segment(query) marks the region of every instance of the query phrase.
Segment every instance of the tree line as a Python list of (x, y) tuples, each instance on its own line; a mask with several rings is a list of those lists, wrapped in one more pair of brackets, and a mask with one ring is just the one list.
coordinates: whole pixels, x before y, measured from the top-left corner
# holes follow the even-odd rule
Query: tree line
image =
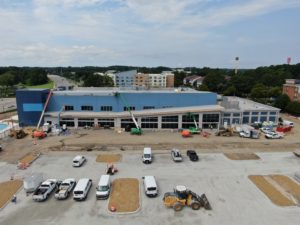
[(15, 91), (16, 89), (21, 87), (38, 85), (47, 83), (48, 81), (47, 74), (44, 68), (19, 67), (0, 67), (0, 96), (3, 97), (15, 96)]
[[(288, 102), (288, 97), (282, 94), (282, 86), (285, 82), (285, 79), (300, 79), (300, 64), (290, 65), (285, 64), (281, 65), (274, 65), (266, 67), (259, 67), (255, 69), (240, 69), (236, 75), (234, 69), (202, 67), (204, 68), (190, 67), (182, 68), (180, 72), (174, 71), (174, 87), (182, 86), (184, 78), (191, 75), (197, 75), (205, 77), (200, 87), (192, 87), (203, 91), (209, 91), (228, 96), (237, 96), (251, 99), (265, 104), (269, 104), (295, 114), (300, 115), (300, 109), (298, 103), (292, 102)], [(31, 67), (0, 67), (0, 84), (1, 88), (22, 85), (36, 85), (48, 83), (47, 73), (60, 75), (73, 80), (87, 87), (92, 86), (94, 87), (113, 86), (113, 80), (107, 76), (99, 76), (94, 74), (97, 72), (104, 73), (109, 70), (114, 70), (118, 72), (133, 70), (143, 73), (160, 73), (164, 71), (170, 71), (175, 69), (163, 66), (155, 67), (140, 67), (116, 65), (107, 67), (88, 66), (84, 67), (53, 67), (49, 68)]]

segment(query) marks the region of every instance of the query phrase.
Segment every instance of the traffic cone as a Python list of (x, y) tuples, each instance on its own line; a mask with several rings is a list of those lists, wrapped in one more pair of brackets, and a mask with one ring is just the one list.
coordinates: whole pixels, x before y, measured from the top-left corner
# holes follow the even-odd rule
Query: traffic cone
[(116, 207), (113, 205), (110, 206), (110, 211), (113, 212), (117, 211), (116, 210)]

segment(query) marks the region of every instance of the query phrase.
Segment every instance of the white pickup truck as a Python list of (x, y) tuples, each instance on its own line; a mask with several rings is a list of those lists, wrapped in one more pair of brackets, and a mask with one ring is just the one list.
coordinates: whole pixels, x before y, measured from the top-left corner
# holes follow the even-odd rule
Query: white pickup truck
[(71, 193), (74, 188), (76, 184), (76, 180), (73, 178), (67, 178), (69, 179), (65, 179), (59, 186), (55, 193), (55, 198), (60, 200), (68, 198), (69, 194)]
[(33, 200), (36, 201), (43, 201), (47, 199), (50, 195), (57, 187), (57, 183), (58, 183), (56, 179), (49, 179), (45, 181), (34, 191), (33, 196)]

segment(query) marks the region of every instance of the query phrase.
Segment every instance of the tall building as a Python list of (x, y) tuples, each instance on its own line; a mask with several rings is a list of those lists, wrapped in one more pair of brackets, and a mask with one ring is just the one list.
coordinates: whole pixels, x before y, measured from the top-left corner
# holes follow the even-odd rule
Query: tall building
[(150, 87), (149, 82), (149, 75), (147, 74), (141, 73), (137, 73), (134, 77), (134, 86), (137, 87), (143, 87), (148, 88)]
[(283, 86), (283, 94), (287, 94), (289, 97), (291, 101), (296, 101), (300, 102), (300, 79), (286, 79), (286, 83)]
[(115, 74), (115, 86), (118, 87), (133, 87), (134, 81), (134, 77), (137, 73), (137, 70), (133, 70), (129, 71), (121, 72)]
[(169, 88), (174, 87), (174, 75), (173, 73), (168, 71), (165, 71), (160, 74), (149, 74), (139, 73), (134, 76), (134, 86), (141, 87), (152, 88), (150, 87), (159, 88)]

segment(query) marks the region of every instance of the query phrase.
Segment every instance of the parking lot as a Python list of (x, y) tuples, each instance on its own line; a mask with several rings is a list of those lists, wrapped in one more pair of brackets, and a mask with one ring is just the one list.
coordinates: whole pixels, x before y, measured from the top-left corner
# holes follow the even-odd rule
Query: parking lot
[[(0, 182), (9, 180), (10, 176), (23, 177), (31, 172), (42, 172), (45, 179), (50, 178), (62, 179), (72, 177), (77, 179), (87, 177), (93, 179), (93, 185), (86, 201), (77, 202), (70, 198), (64, 201), (57, 201), (52, 194), (48, 201), (37, 203), (32, 200), (31, 195), (27, 196), (22, 189), (17, 195), (17, 204), (10, 203), (0, 212), (0, 224), (6, 225), (37, 224), (41, 225), (60, 224), (164, 224), (229, 224), (261, 224), (270, 225), (295, 224), (299, 223), (300, 208), (296, 206), (290, 207), (280, 207), (275, 205), (248, 179), (248, 175), (282, 174), (292, 177), (300, 168), (300, 159), (294, 156), (291, 152), (273, 153), (257, 153), (259, 160), (230, 160), (221, 153), (199, 154), (200, 161), (192, 162), (184, 155), (184, 162), (178, 163), (173, 162), (169, 153), (165, 152), (154, 152), (154, 160), (152, 164), (146, 165), (142, 163), (142, 149), (141, 152), (122, 152), (122, 161), (116, 164), (120, 172), (112, 176), (112, 180), (116, 178), (138, 178), (140, 182), (140, 191), (141, 199), (139, 212), (122, 215), (110, 212), (107, 210), (108, 200), (96, 200), (95, 193), (95, 187), (106, 168), (106, 164), (96, 162), (96, 158), (99, 152), (83, 152), (89, 161), (79, 168), (72, 168), (72, 160), (77, 152), (50, 152), (41, 156), (26, 170), (17, 170), (15, 164), (0, 163)], [(163, 194), (168, 191), (172, 191), (173, 187), (179, 184), (185, 185), (190, 189), (198, 194), (205, 193), (212, 207), (211, 211), (202, 210), (194, 211), (186, 206), (180, 213), (164, 207), (162, 200)], [(154, 175), (158, 183), (160, 193), (157, 198), (147, 198), (143, 192), (142, 179), (144, 175)]]

